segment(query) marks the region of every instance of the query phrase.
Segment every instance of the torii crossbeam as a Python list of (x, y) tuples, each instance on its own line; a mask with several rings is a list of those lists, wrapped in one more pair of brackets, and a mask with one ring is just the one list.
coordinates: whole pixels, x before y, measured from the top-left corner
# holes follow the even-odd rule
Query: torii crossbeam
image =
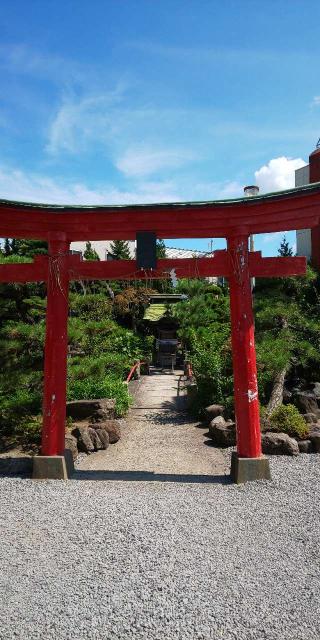
[[(238, 481), (268, 476), (269, 472), (261, 452), (261, 441), (252, 301), (250, 278), (255, 277), (277, 277), (305, 274), (306, 261), (303, 257), (263, 258), (259, 252), (249, 253), (248, 238), (252, 233), (315, 227), (320, 223), (320, 183), (306, 187), (249, 199), (204, 203), (184, 203), (161, 205), (141, 205), (118, 207), (63, 207), (0, 201), (0, 235), (11, 237), (40, 238), (48, 240), (49, 256), (37, 256), (32, 264), (0, 264), (0, 282), (20, 282), (43, 281), (47, 282), (47, 301), (42, 445), (42, 456), (62, 456), (64, 452), (66, 392), (68, 296), (70, 280), (168, 278), (170, 270), (175, 269), (177, 277), (196, 277), (223, 276), (229, 279), (235, 404), (237, 432), (237, 454), (234, 464), (234, 479)], [(196, 259), (158, 260), (157, 269), (152, 271), (137, 270), (136, 261), (85, 261), (69, 253), (70, 241), (81, 240), (134, 238), (136, 231), (152, 231), (159, 237), (227, 237), (227, 251), (216, 251), (212, 257)]]

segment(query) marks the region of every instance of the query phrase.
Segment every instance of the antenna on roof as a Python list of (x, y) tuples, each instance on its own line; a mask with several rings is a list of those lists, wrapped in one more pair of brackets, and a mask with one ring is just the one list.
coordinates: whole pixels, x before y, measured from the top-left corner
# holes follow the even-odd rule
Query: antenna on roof
[(317, 143), (316, 146), (317, 149), (320, 149), (320, 138), (319, 138)]

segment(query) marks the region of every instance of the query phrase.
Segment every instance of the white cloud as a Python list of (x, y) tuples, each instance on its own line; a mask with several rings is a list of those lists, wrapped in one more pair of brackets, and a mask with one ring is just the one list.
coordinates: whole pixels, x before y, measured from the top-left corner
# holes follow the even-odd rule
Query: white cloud
[(261, 167), (259, 170), (255, 171), (255, 179), (256, 183), (259, 187), (261, 192), (269, 192), (283, 190), (294, 187), (295, 185), (295, 170), (306, 165), (306, 162), (299, 158), (293, 159), (283, 156), (270, 160), (268, 164)]
[(48, 133), (48, 138), (47, 151), (53, 155), (65, 150), (70, 153), (76, 153), (85, 147), (88, 142), (100, 142), (105, 143), (117, 134), (117, 125), (113, 117), (113, 108), (120, 102), (123, 89), (120, 86), (113, 91), (97, 96), (90, 96), (82, 99), (70, 98), (66, 99), (58, 110), (50, 125)]
[(229, 181), (218, 187), (219, 197), (223, 199), (243, 197), (243, 185), (240, 185), (240, 183), (236, 181)]
[(11, 200), (40, 203), (58, 204), (93, 205), (153, 203), (186, 201), (191, 200), (200, 201), (238, 197), (242, 195), (242, 187), (238, 182), (212, 183), (191, 183), (185, 179), (178, 182), (172, 180), (166, 181), (136, 180), (130, 189), (122, 189), (110, 184), (101, 185), (97, 188), (93, 188), (79, 181), (67, 181), (63, 179), (53, 179), (48, 176), (0, 166), (0, 190), (1, 198)]
[(316, 106), (316, 107), (320, 106), (320, 96), (314, 96), (313, 100), (312, 101), (311, 106)]
[(225, 48), (193, 46), (172, 46), (165, 44), (161, 44), (155, 41), (138, 39), (137, 41), (131, 40), (126, 43), (126, 47), (141, 51), (149, 56), (152, 55), (181, 60), (185, 63), (193, 62), (195, 64), (228, 64), (240, 66), (253, 67), (264, 65), (279, 65), (280, 59), (283, 66), (285, 64), (293, 65), (293, 59), (295, 64), (309, 64), (312, 59), (311, 54), (304, 53), (294, 50), (263, 49), (259, 48), (254, 49), (225, 47)]
[(261, 234), (261, 236), (263, 244), (268, 244), (272, 243), (279, 242), (282, 240), (284, 233), (285, 232), (272, 232), (274, 233)]
[(152, 149), (145, 147), (139, 148), (129, 148), (115, 162), (117, 168), (126, 175), (136, 177), (146, 176), (161, 170), (168, 170), (178, 168), (195, 159), (195, 155), (188, 151), (181, 149)]
[(40, 78), (52, 82), (61, 87), (62, 84), (69, 86), (80, 85), (84, 87), (88, 87), (88, 83), (93, 81), (96, 76), (95, 67), (86, 63), (79, 63), (78, 61), (56, 55), (48, 52), (44, 53), (23, 43), (7, 44), (0, 44), (0, 65), (2, 68), (18, 75)]
[(93, 189), (80, 182), (67, 182), (62, 179), (59, 181), (43, 175), (27, 173), (17, 169), (6, 169), (0, 167), (0, 190), (1, 198), (20, 201), (57, 204), (81, 204), (86, 205), (146, 203), (178, 201), (182, 200), (175, 185), (170, 182), (143, 182), (136, 185), (133, 190), (122, 190), (110, 185), (103, 186), (97, 189)]
[[(170, 148), (173, 143), (172, 162), (176, 163), (181, 157), (181, 147), (187, 146), (184, 153), (189, 159), (210, 154), (215, 141), (225, 140), (233, 136), (253, 140), (299, 140), (314, 136), (316, 131), (307, 129), (273, 128), (258, 127), (244, 121), (230, 120), (214, 109), (200, 109), (160, 108), (143, 102), (138, 106), (132, 107), (129, 89), (125, 84), (119, 83), (114, 89), (81, 97), (66, 95), (53, 117), (47, 133), (47, 150), (53, 155), (65, 152), (75, 154), (95, 145), (102, 145), (108, 150), (117, 165), (132, 175), (134, 161), (133, 154), (141, 155), (141, 164), (145, 167), (143, 156), (152, 155), (154, 147), (162, 167), (161, 153), (164, 146)], [(189, 144), (193, 145), (192, 152)]]
[(188, 193), (187, 198), (203, 201), (208, 200), (237, 198), (243, 196), (243, 186), (237, 181), (226, 181), (224, 182), (201, 182), (195, 183), (191, 182), (191, 184), (185, 186), (185, 191)]

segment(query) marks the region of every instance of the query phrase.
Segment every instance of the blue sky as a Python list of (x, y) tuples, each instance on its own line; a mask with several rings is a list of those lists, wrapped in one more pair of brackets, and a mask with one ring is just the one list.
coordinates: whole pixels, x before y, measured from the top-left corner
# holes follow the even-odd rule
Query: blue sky
[[(213, 0), (107, 0), (86, 2), (35, 0), (31, 2), (3, 0), (0, 18), (1, 33), (0, 56), (1, 91), (0, 112), (0, 198), (66, 203), (116, 203), (214, 199), (241, 196), (244, 184), (257, 183), (263, 192), (294, 186), (294, 169), (304, 164), (320, 136), (319, 116), (320, 112), (319, 43), (320, 4), (317, 0), (269, 1), (229, 0), (224, 3)], [(256, 238), (256, 246), (265, 256), (275, 253), (282, 237), (277, 234)], [(171, 245), (207, 249), (207, 241), (174, 240)], [(293, 245), (295, 233), (287, 235)], [(222, 247), (221, 241), (215, 241), (214, 247)]]

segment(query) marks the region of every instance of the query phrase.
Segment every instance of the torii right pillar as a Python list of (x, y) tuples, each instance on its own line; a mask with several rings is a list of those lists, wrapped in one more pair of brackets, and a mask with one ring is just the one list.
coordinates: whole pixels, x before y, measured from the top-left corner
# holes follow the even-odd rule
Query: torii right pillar
[(270, 479), (269, 461), (266, 457), (262, 456), (256, 360), (254, 334), (254, 323), (249, 265), (248, 240), (248, 235), (238, 235), (227, 240), (230, 271), (229, 281), (230, 293), (231, 327), (236, 425), (237, 435), (237, 452), (233, 452), (231, 467), (231, 476), (234, 482), (239, 483), (259, 479)]
[[(311, 229), (311, 260), (312, 266), (319, 270), (320, 270), (320, 226), (318, 225)], [(320, 148), (318, 148), (310, 154), (309, 159), (309, 182), (312, 183), (320, 182)]]

